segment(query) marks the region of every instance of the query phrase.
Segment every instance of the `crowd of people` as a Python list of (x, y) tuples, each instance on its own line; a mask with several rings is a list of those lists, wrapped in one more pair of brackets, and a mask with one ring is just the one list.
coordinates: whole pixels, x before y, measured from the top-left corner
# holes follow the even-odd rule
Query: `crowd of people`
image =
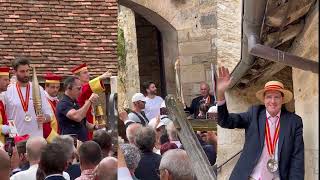
[[(195, 179), (195, 175), (189, 158), (178, 135), (178, 131), (168, 116), (168, 112), (164, 100), (159, 96), (157, 96), (157, 89), (155, 83), (150, 81), (144, 83), (143, 92), (134, 94), (131, 99), (132, 104), (132, 108), (119, 114), (120, 118), (124, 123), (126, 130), (126, 137), (119, 140), (119, 148), (118, 157), (119, 163), (118, 176), (124, 178), (146, 180), (162, 180), (167, 179), (182, 180)], [(195, 98), (189, 108), (187, 105), (185, 110), (189, 112), (192, 117), (199, 117), (198, 115), (202, 113), (199, 107), (204, 103), (208, 110), (211, 106), (215, 105), (214, 97), (209, 94), (210, 89), (208, 84), (204, 83), (200, 83), (200, 92), (201, 96)], [(216, 163), (217, 141), (217, 135), (213, 132), (196, 132), (199, 141), (212, 166)]]
[[(40, 86), (30, 81), (31, 77), (30, 72), (32, 66), (28, 58), (18, 58), (13, 61), (12, 65), (13, 75), (10, 80), (10, 67), (0, 67), (0, 165), (0, 175), (1, 179), (21, 180), (32, 179), (42, 180), (47, 179), (77, 180), (90, 179), (117, 179), (117, 160), (113, 151), (112, 138), (105, 128), (105, 124), (98, 123), (95, 118), (95, 107), (98, 103), (100, 98), (98, 94), (105, 91), (104, 84), (104, 80), (111, 77), (111, 72), (107, 71), (102, 75), (90, 80), (90, 74), (86, 64), (76, 65), (71, 71), (73, 75), (66, 78), (63, 83), (64, 94), (58, 99), (58, 95), (61, 90), (60, 86), (62, 77), (53, 73), (47, 73), (44, 78), (45, 80), (45, 87)], [(40, 102), (40, 111), (36, 106)], [(38, 97), (36, 91), (40, 92)]]
[[(115, 152), (111, 137), (102, 125), (95, 120), (95, 108), (100, 98), (98, 94), (104, 91), (103, 81), (111, 76), (111, 72), (108, 71), (100, 76), (91, 80), (86, 64), (78, 65), (71, 70), (73, 75), (63, 80), (63, 87), (59, 87), (63, 77), (53, 73), (46, 73), (44, 87), (39, 86), (40, 97), (35, 97), (37, 85), (30, 81), (30, 73), (31, 65), (29, 60), (25, 58), (17, 58), (12, 63), (13, 75), (10, 80), (10, 67), (0, 67), (0, 110), (1, 114), (0, 129), (1, 173), (5, 179), (17, 180), (22, 179), (35, 179), (39, 180), (50, 179), (82, 180), (87, 179), (117, 179), (117, 172), (120, 178), (127, 176), (131, 179), (149, 180), (156, 179), (168, 179), (168, 177), (176, 177), (172, 179), (194, 179), (194, 174), (191, 164), (178, 135), (179, 133), (170, 119), (163, 98), (157, 95), (157, 89), (154, 82), (144, 82), (144, 92), (132, 95), (132, 110), (120, 113), (120, 119), (124, 122), (126, 129), (126, 137)], [(204, 114), (215, 102), (214, 97), (209, 94), (210, 88), (204, 81), (200, 86), (200, 96), (193, 100), (190, 107), (186, 106), (186, 110), (193, 118), (205, 118)], [(216, 134), (212, 132), (196, 132), (199, 141), (211, 164), (214, 165), (216, 160)], [(40, 101), (41, 113), (36, 112), (36, 105)], [(57, 98), (62, 89), (64, 93)], [(116, 158), (116, 154), (122, 158)]]

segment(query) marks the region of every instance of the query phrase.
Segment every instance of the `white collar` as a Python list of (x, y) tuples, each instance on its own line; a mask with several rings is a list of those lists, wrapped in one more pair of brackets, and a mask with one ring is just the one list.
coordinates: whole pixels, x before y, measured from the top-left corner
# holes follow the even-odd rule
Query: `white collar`
[(61, 174), (52, 174), (48, 176), (47, 175), (45, 179), (50, 178), (48, 177), (59, 176), (63, 177), (63, 175)]
[(51, 96), (45, 91), (46, 96), (49, 100), (54, 101), (58, 101), (60, 100), (56, 97), (53, 97)]

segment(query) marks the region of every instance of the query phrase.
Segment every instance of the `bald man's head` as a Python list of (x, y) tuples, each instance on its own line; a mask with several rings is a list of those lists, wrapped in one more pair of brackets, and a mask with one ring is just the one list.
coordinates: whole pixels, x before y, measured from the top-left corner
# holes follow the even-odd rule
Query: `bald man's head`
[(28, 138), (26, 145), (26, 149), (27, 159), (29, 160), (31, 164), (36, 164), (40, 161), (41, 153), (43, 149), (47, 144), (46, 140), (42, 137), (33, 137), (29, 139)]
[(133, 123), (129, 125), (126, 130), (126, 135), (128, 140), (130, 144), (134, 144), (136, 133), (138, 130), (138, 129), (142, 127), (143, 126), (139, 123)]
[(201, 96), (204, 96), (205, 97), (209, 95), (210, 88), (208, 84), (205, 82), (201, 82), (200, 85), (200, 90)]
[(10, 158), (8, 154), (6, 153), (8, 152), (6, 152), (1, 149), (0, 150), (0, 175), (1, 179), (8, 180), (9, 180), (10, 176)]
[(111, 180), (117, 180), (117, 170), (118, 166), (117, 165), (118, 163), (116, 158), (112, 157), (107, 157), (102, 160), (101, 161), (97, 167), (96, 171), (96, 175), (98, 179)]

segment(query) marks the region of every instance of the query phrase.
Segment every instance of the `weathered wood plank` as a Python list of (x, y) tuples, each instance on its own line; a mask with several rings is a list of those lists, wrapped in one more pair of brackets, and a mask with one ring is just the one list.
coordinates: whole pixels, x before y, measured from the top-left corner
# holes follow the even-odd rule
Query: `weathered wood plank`
[(306, 71), (310, 71), (314, 73), (319, 73), (319, 71), (318, 67), (319, 63), (315, 61), (304, 58), (290, 54), (291, 53), (284, 52), (264, 45), (258, 44), (256, 44), (251, 50), (249, 53), (252, 55), (262, 58), (270, 60), (276, 62), (281, 63), (285, 65), (301, 69)]
[[(281, 6), (279, 6), (275, 4), (279, 2), (273, 2), (275, 3), (270, 3), (270, 7), (266, 15), (266, 17), (265, 24), (272, 27), (280, 27), (282, 23), (283, 18), (286, 14), (287, 9), (289, 5), (289, 4), (289, 2), (280, 5)], [(292, 3), (292, 5), (289, 10), (288, 19), (288, 21), (284, 24), (285, 26), (289, 24), (298, 19), (307, 13), (314, 2), (314, 0), (295, 0), (291, 2), (290, 3)]]
[(202, 148), (189, 122), (183, 109), (182, 103), (178, 101), (173, 95), (169, 95), (165, 98), (165, 102), (169, 113), (168, 116), (173, 122), (176, 127), (177, 127), (178, 135), (192, 163), (193, 169), (198, 180), (216, 180), (216, 176), (203, 149)]
[(275, 45), (271, 47), (276, 47), (293, 38), (297, 36), (302, 30), (304, 26), (304, 23), (301, 21), (300, 23), (293, 25), (289, 25), (285, 31), (281, 32), (281, 34), (279, 37), (278, 34), (280, 32), (276, 32), (268, 34), (267, 37), (266, 42), (265, 40), (264, 45), (268, 46)]

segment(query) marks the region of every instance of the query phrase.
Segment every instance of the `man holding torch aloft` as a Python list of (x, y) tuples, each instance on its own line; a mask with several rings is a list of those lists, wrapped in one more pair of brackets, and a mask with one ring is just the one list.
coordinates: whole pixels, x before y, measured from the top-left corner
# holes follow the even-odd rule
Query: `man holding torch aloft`
[[(102, 82), (106, 79), (111, 77), (111, 71), (109, 70), (100, 76), (97, 77), (91, 80), (90, 79), (90, 75), (86, 64), (84, 63), (73, 68), (71, 71), (76, 77), (78, 77), (81, 83), (82, 88), (81, 93), (77, 99), (80, 106), (83, 106), (85, 103), (90, 97), (92, 93), (98, 94), (104, 92), (105, 90), (104, 83)], [(93, 124), (97, 123), (95, 121), (95, 116), (93, 107), (91, 105), (87, 112), (86, 118), (89, 123)], [(89, 130), (88, 135), (88, 140), (92, 140), (93, 134), (93, 132)]]

